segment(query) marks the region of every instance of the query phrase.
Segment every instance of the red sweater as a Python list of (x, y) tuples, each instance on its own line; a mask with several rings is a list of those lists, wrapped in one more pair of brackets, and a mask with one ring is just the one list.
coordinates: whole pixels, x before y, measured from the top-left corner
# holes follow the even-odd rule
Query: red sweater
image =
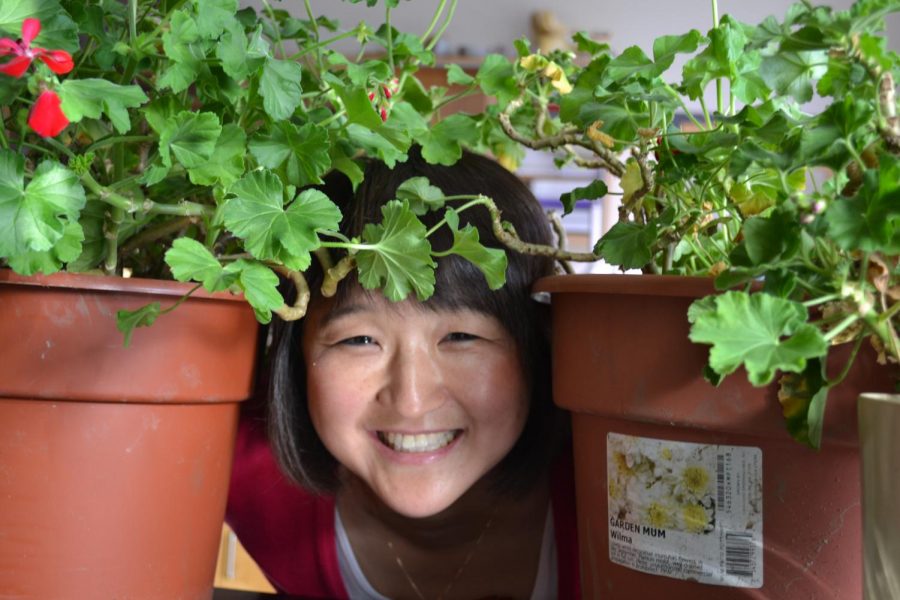
[[(263, 422), (244, 418), (239, 426), (226, 518), (245, 548), (258, 564), (274, 587), (281, 593), (311, 598), (346, 599), (347, 595), (340, 574), (336, 547), (333, 497), (314, 495), (290, 483), (280, 471), (267, 442)], [(558, 599), (572, 599), (580, 597), (580, 591), (572, 466), (570, 458), (559, 463), (554, 471), (552, 486), (552, 503), (558, 562)]]

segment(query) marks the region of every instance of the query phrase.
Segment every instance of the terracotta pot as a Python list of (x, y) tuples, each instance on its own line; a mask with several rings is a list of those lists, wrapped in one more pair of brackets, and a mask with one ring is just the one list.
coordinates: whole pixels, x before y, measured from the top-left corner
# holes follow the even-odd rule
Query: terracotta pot
[[(692, 301), (714, 291), (710, 280), (667, 276), (581, 275), (546, 278), (536, 288), (552, 294), (555, 402), (572, 412), (583, 596), (608, 600), (659, 597), (697, 600), (731, 598), (830, 598), (852, 600), (862, 595), (860, 476), (856, 400), (860, 390), (890, 390), (888, 372), (868, 360), (858, 360), (848, 379), (830, 394), (822, 450), (815, 452), (788, 437), (775, 387), (753, 388), (740, 370), (715, 388), (701, 377), (709, 348), (688, 342), (687, 310)], [(843, 363), (829, 364), (829, 373), (836, 373)]]
[(242, 299), (223, 294), (198, 293), (173, 312), (160, 317), (152, 327), (136, 330), (128, 349), (115, 325), (116, 310), (136, 308), (155, 300), (169, 306), (190, 287), (178, 283), (69, 274), (23, 277), (0, 270), (0, 597), (42, 600), (99, 598), (160, 599), (164, 600), (210, 598), (240, 401), (250, 396), (258, 328), (251, 309)]

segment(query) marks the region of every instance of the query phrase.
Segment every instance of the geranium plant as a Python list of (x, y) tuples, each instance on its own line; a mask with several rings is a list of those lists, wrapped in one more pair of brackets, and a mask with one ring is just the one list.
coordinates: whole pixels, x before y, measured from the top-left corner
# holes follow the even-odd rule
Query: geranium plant
[[(419, 66), (434, 64), (433, 49), (456, 3), (440, 2), (428, 29), (416, 35), (401, 33), (390, 25), (398, 0), (382, 2), (384, 24), (341, 29), (338, 23), (313, 14), (309, 2), (297, 4), (303, 14), (290, 14), (265, 3), (261, 15), (233, 0), (130, 0), (126, 1), (0, 0), (0, 263), (26, 275), (67, 270), (193, 280), (211, 292), (232, 289), (243, 293), (263, 323), (275, 312), (286, 318), (300, 318), (309, 295), (301, 272), (320, 259), (334, 279), (356, 270), (362, 283), (398, 301), (413, 292), (423, 299), (431, 294), (434, 283), (434, 253), (418, 214), (443, 208), (443, 195), (424, 181), (412, 180), (384, 210), (384, 222), (367, 228), (361, 239), (347, 239), (336, 231), (342, 214), (325, 194), (310, 188), (332, 169), (340, 170), (357, 186), (363, 175), (359, 159), (370, 155), (392, 165), (404, 160), (414, 139), (428, 162), (451, 164), (461, 156), (461, 142), (476, 147), (502, 137), (489, 120), (456, 114), (434, 125), (432, 115), (449, 99), (444, 88), (425, 89), (414, 75)], [(438, 250), (461, 253), (481, 267), (492, 286), (503, 285), (505, 254), (481, 245), (473, 229), (459, 226), (452, 210), (444, 221), (455, 230), (453, 247)], [(151, 324), (166, 309), (155, 303), (135, 312), (119, 314), (119, 326), (129, 337), (134, 326)], [(293, 279), (301, 291), (294, 306), (287, 306), (278, 289), (279, 274)], [(349, 38), (360, 42), (356, 59), (331, 50), (332, 43)], [(335, 266), (322, 249), (340, 249), (347, 255)]]
[[(895, 89), (900, 62), (880, 35), (886, 14), (900, 9), (895, 1), (861, 0), (848, 10), (838, 11), (804, 2), (791, 6), (783, 20), (771, 17), (755, 27), (718, 14), (713, 0), (713, 28), (704, 35), (699, 30), (655, 39), (650, 57), (636, 45), (617, 54), (583, 34), (573, 36), (579, 53), (534, 54), (525, 42), (517, 43), (518, 59), (507, 61), (507, 79), (484, 90), (498, 98), (492, 116), (509, 137), (525, 147), (554, 152), (558, 162), (600, 168), (621, 182), (619, 221), (582, 260), (603, 259), (622, 268), (651, 273), (710, 276), (724, 293), (697, 301), (690, 310), (691, 340), (711, 346), (707, 376), (714, 383), (742, 366), (754, 385), (770, 384), (780, 372), (780, 397), (789, 429), (796, 438), (815, 447), (820, 444), (827, 391), (840, 382), (848, 370), (826, 374), (824, 364), (830, 348), (839, 343), (853, 343), (853, 358), (863, 343), (871, 343), (895, 374), (900, 352), (897, 330), (900, 317), (900, 130)], [(567, 211), (579, 200), (597, 198), (610, 193), (604, 180), (562, 196)], [(668, 73), (677, 55), (687, 55), (680, 79)], [(708, 105), (705, 92), (715, 87), (715, 103)]]

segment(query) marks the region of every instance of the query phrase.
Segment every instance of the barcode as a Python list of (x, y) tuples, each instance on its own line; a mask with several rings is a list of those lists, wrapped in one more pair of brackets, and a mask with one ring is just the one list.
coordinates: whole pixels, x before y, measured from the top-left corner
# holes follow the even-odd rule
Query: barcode
[(725, 559), (726, 575), (753, 577), (753, 571), (752, 554), (754, 542), (752, 533), (725, 532)]
[(725, 498), (726, 494), (725, 483), (725, 456), (722, 454), (717, 454), (717, 461), (716, 471), (717, 475), (717, 511), (723, 511), (725, 508)]

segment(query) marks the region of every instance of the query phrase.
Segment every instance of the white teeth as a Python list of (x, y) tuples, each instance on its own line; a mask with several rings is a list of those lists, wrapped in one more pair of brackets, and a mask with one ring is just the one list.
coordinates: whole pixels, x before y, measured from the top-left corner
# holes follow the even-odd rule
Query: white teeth
[(456, 436), (456, 431), (447, 431), (438, 433), (408, 435), (404, 434), (387, 432), (379, 432), (379, 438), (387, 445), (396, 451), (409, 453), (424, 452), (433, 452), (449, 444)]

